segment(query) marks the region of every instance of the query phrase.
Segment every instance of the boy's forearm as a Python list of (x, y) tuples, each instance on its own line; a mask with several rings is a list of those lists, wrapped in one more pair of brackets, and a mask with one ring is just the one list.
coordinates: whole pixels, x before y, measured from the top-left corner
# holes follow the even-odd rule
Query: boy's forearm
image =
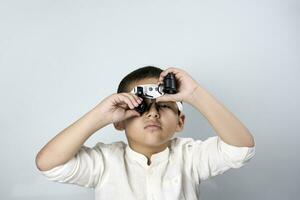
[(36, 164), (39, 170), (45, 171), (50, 169), (61, 164), (63, 164), (70, 160), (79, 150), (80, 148), (89, 137), (98, 130), (108, 124), (104, 117), (101, 117), (101, 113), (95, 108), (94, 108), (72, 124), (63, 130), (59, 133), (42, 148), (39, 152), (36, 157)]
[(222, 140), (228, 144), (241, 147), (254, 147), (254, 140), (251, 134), (243, 124), (228, 110), (211, 95), (203, 88), (199, 86), (195, 92), (189, 103), (199, 110), (206, 118), (213, 127), (217, 134)]

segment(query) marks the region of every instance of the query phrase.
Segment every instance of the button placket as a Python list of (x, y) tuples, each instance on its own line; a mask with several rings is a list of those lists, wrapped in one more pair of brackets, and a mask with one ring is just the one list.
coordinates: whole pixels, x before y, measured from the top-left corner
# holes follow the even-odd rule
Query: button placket
[(153, 169), (149, 169), (149, 174), (152, 175), (153, 175)]
[(155, 198), (154, 190), (155, 188), (155, 181), (153, 176), (154, 172), (154, 170), (152, 166), (149, 166), (149, 168), (147, 170), (148, 191), (148, 197), (149, 197), (148, 199), (154, 200)]

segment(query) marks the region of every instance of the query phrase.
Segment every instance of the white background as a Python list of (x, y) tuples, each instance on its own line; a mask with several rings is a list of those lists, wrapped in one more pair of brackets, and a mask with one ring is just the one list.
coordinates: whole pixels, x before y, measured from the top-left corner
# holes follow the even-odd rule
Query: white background
[[(107, 96), (115, 92), (120, 80), (128, 73), (137, 68), (150, 65), (166, 68), (171, 66), (184, 69), (200, 84), (240, 119), (254, 136), (256, 144), (256, 154), (249, 164), (239, 169), (232, 169), (201, 184), (202, 199), (249, 200), (287, 200), (298, 199), (300, 181), (299, 142), (299, 90), (300, 76), (299, 35), (300, 1), (286, 0), (218, 1), (212, 0), (200, 1), (126, 0), (112, 1), (90, 0), (74, 1), (68, 0), (26, 1), (0, 0), (0, 136), (1, 154), (0, 177), (0, 198), (4, 200), (37, 200), (94, 199), (93, 190), (73, 185), (50, 182), (39, 173), (35, 165), (35, 156), (44, 145), (59, 132), (81, 117)], [(203, 140), (216, 134), (204, 116), (188, 104), (183, 104), (186, 115), (186, 126), (180, 136)], [(95, 133), (85, 144), (92, 147), (97, 141), (111, 142), (125, 139), (124, 133), (115, 131), (113, 126), (109, 125)]]

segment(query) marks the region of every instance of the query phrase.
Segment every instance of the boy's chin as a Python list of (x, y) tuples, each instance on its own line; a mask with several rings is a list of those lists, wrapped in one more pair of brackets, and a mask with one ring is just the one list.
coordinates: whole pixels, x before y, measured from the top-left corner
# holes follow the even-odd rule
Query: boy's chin
[(141, 141), (144, 146), (151, 147), (160, 147), (165, 144), (169, 142), (169, 139), (165, 139), (163, 140), (159, 138), (145, 138), (145, 140), (143, 141)]

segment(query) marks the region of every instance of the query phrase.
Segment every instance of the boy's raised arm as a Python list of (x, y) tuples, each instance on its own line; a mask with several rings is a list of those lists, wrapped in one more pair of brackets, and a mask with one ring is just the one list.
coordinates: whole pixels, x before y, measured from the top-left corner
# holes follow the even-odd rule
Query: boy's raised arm
[(42, 171), (46, 171), (52, 169), (52, 168), (65, 163), (71, 159), (76, 154), (87, 139), (94, 133), (98, 130), (111, 123), (121, 121), (134, 116), (139, 116), (139, 113), (132, 109), (139, 103), (140, 103), (139, 98), (135, 95), (127, 93), (115, 93), (106, 98), (101, 102), (94, 108), (72, 124), (63, 130), (59, 133), (44, 146), (38, 153), (35, 160), (37, 168)]
[(239, 119), (223, 105), (219, 102), (210, 94), (203, 88), (199, 86), (192, 96), (191, 104), (201, 112), (206, 118), (215, 130), (217, 134), (222, 140), (228, 144), (233, 145), (239, 147), (254, 147), (255, 145), (254, 139), (252, 135)]
[(79, 119), (75, 122), (63, 130), (59, 133), (44, 146), (38, 153), (36, 157), (36, 165), (39, 170), (44, 171), (49, 170), (54, 167), (63, 164), (69, 160), (78, 152), (80, 148), (89, 137), (98, 130), (107, 125), (107, 121), (103, 118), (97, 109), (98, 108), (94, 108)]
[(233, 145), (239, 147), (254, 147), (255, 145), (254, 138), (248, 130), (233, 113), (232, 113), (223, 105), (193, 79), (188, 73), (183, 70), (176, 68), (171, 67), (163, 71), (160, 75), (159, 82), (162, 82), (165, 76), (169, 73), (174, 73), (179, 83), (179, 92), (175, 94), (165, 95), (156, 99), (156, 102), (161, 101), (183, 101), (188, 103), (200, 111), (213, 127), (217, 134), (222, 140), (228, 144)]

